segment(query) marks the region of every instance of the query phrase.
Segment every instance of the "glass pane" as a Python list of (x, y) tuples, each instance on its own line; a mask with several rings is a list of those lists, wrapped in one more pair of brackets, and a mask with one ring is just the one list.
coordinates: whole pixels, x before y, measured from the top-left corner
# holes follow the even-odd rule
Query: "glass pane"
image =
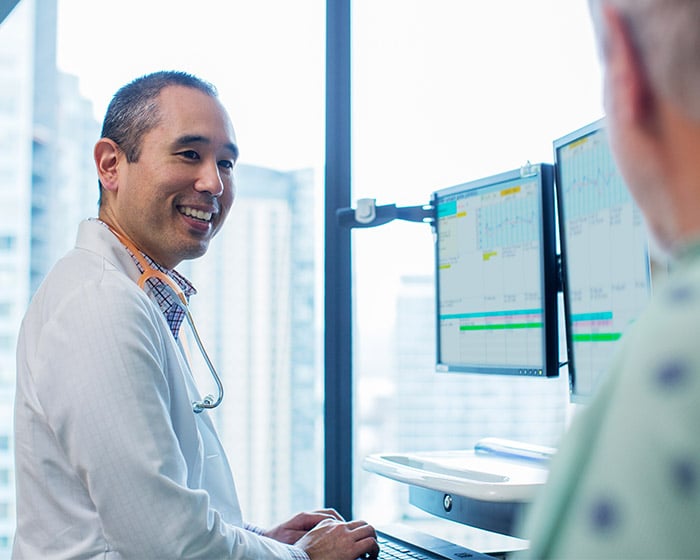
[[(428, 205), (432, 191), (518, 168), (527, 162), (552, 162), (552, 140), (601, 116), (600, 74), (585, 0), (561, 3), (556, 0), (500, 0), (489, 2), (394, 0), (356, 0), (353, 12), (353, 199), (377, 198), (377, 204)], [(415, 522), (433, 528), (435, 520), (409, 504), (407, 486), (362, 469), (363, 458), (373, 453), (472, 449), (478, 439), (493, 436), (554, 447), (571, 414), (565, 369), (559, 378), (545, 379), (436, 372), (434, 254), (432, 229), (426, 224), (395, 222), (376, 229), (356, 230), (353, 235), (355, 314), (354, 362), (355, 394), (355, 515), (376, 522)]]
[[(237, 199), (228, 221), (205, 258), (177, 267), (198, 288), (191, 310), (205, 345), (227, 389), (221, 407), (211, 413), (229, 455), (245, 520), (263, 527), (282, 521), (298, 511), (321, 507), (323, 499), (322, 253), (325, 37), (325, 1), (319, 0), (291, 3), (284, 0), (236, 1), (201, 0), (193, 6), (162, 0), (120, 2), (115, 10), (90, 0), (22, 0), (0, 27), (0, 197), (5, 215), (0, 233), (0, 277), (4, 294), (0, 307), (0, 439), (10, 438), (0, 453), (0, 466), (12, 465), (11, 427), (16, 334), (31, 294), (55, 260), (73, 246), (79, 220), (97, 215), (97, 182), (91, 153), (111, 94), (134, 77), (158, 70), (185, 70), (213, 83), (232, 117), (241, 153), (236, 173)], [(11, 542), (14, 504), (0, 521), (0, 542)], [(215, 390), (208, 372), (201, 363), (194, 363), (202, 393)], [(0, 482), (0, 498), (14, 494)]]

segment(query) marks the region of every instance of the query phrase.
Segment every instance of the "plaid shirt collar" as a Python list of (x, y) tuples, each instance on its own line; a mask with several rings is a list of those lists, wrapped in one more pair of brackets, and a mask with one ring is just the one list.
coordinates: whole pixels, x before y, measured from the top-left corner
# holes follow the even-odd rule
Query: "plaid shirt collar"
[[(165, 317), (171, 331), (176, 340), (178, 338), (180, 327), (185, 317), (185, 312), (179, 303), (179, 300), (175, 293), (167, 286), (165, 282), (158, 278), (151, 277), (146, 280), (150, 293), (161, 310)], [(180, 288), (183, 292), (188, 302), (191, 296), (196, 294), (196, 290), (192, 284), (183, 276), (174, 270), (169, 270), (162, 267), (156, 263), (147, 255), (143, 253), (142, 254), (152, 268), (164, 273), (172, 279)], [(136, 258), (132, 255), (134, 261), (141, 272), (144, 273)]]
[[(185, 317), (185, 313), (179, 303), (179, 299), (169, 286), (162, 280), (158, 278), (152, 277), (147, 279), (145, 283), (148, 287), (148, 292), (157, 304), (164, 315), (170, 329), (176, 340), (178, 337), (180, 328)], [(150, 267), (165, 274), (172, 279), (183, 292), (188, 302), (190, 297), (198, 292), (193, 285), (183, 276), (175, 270), (168, 270), (158, 264), (146, 254), (142, 252), (141, 253), (148, 263)], [(128, 247), (125, 247), (140, 272), (143, 274), (144, 270), (136, 257)], [(109, 227), (100, 220), (96, 220), (106, 227)]]

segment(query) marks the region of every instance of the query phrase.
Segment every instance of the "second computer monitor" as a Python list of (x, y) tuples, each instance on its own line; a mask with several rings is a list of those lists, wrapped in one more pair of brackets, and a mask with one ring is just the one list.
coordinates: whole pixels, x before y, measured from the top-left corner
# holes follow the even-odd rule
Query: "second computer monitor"
[(433, 194), (432, 203), (436, 209), (437, 369), (442, 371), (539, 376), (554, 376), (558, 374), (557, 331), (553, 173), (552, 165), (533, 165), (438, 191)]
[(562, 258), (569, 369), (572, 385), (572, 401), (585, 403), (595, 391), (610, 365), (619, 340), (630, 324), (634, 322), (648, 301), (651, 288), (650, 265), (646, 229), (641, 213), (633, 201), (613, 159), (602, 119), (554, 141), (554, 149), (560, 238)]

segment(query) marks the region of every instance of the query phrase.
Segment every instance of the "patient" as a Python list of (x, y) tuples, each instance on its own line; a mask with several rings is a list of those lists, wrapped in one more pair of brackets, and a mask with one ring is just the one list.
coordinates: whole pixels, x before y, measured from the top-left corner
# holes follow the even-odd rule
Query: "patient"
[(589, 0), (604, 68), (604, 101), (611, 145), (620, 169), (656, 240), (674, 258), (673, 273), (624, 341), (595, 400), (575, 420), (553, 463), (548, 482), (532, 509), (523, 532), (532, 542), (527, 558), (697, 558), (700, 553), (700, 285), (700, 0)]

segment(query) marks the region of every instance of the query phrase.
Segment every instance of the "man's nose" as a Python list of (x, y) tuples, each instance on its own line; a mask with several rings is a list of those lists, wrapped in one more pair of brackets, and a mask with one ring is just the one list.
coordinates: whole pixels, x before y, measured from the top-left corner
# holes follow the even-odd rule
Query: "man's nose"
[(213, 196), (219, 196), (223, 193), (225, 186), (217, 163), (213, 162), (206, 165), (202, 166), (200, 176), (195, 185), (196, 190), (203, 192), (208, 192)]

